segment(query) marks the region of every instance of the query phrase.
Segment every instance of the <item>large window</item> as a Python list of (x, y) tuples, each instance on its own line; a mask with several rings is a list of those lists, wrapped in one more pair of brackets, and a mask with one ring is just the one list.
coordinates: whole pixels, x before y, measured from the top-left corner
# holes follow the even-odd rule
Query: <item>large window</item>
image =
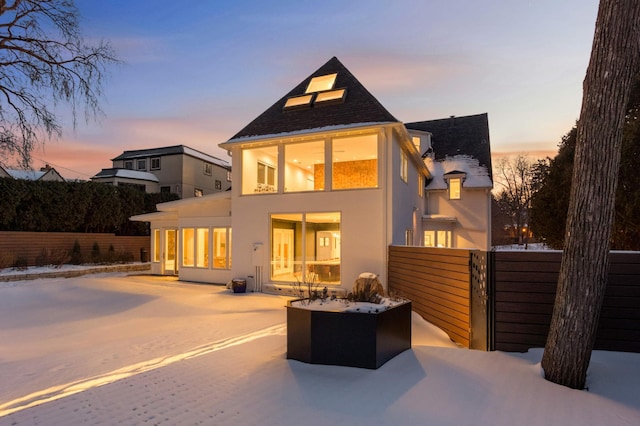
[(243, 150), (242, 167), (242, 194), (251, 194), (269, 192), (277, 192), (278, 187), (277, 176), (278, 152), (277, 146), (270, 146), (270, 147), (247, 149)]
[(182, 265), (187, 267), (194, 266), (195, 238), (195, 233), (193, 228), (184, 228), (182, 237)]
[(214, 268), (221, 269), (227, 269), (231, 268), (231, 228), (213, 228), (213, 234)]
[(271, 215), (271, 280), (292, 283), (307, 281), (326, 284), (340, 284), (341, 256), (341, 234), (340, 230), (341, 216), (339, 212), (328, 213), (307, 213), (277, 214)]
[[(227, 269), (231, 268), (231, 228), (227, 227), (216, 227), (212, 228), (204, 227), (199, 228), (183, 228), (182, 235), (182, 265), (188, 267), (223, 269)], [(210, 237), (211, 233), (213, 236), (213, 246)]]
[(153, 232), (153, 262), (160, 262), (160, 255), (161, 251), (160, 240), (160, 236), (161, 234), (160, 229), (154, 229)]
[(377, 135), (373, 134), (371, 135), (359, 136), (333, 139), (332, 144), (332, 189), (373, 188), (378, 187), (378, 168)]
[(324, 190), (324, 168), (325, 158), (324, 141), (309, 142), (285, 145), (285, 165), (284, 188), (285, 192), (313, 191)]
[(209, 228), (196, 228), (196, 267), (205, 268), (209, 268), (209, 249), (210, 245), (209, 240)]

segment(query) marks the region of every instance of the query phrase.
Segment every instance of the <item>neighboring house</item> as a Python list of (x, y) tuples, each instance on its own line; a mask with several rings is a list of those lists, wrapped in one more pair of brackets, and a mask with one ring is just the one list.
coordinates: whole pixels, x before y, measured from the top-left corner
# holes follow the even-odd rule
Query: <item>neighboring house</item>
[(39, 171), (33, 170), (4, 169), (0, 166), (0, 177), (9, 177), (15, 179), (19, 179), (37, 181), (57, 181), (64, 182), (65, 180), (55, 169), (47, 164), (46, 166), (41, 168)]
[(158, 177), (152, 173), (148, 172), (117, 168), (110, 168), (108, 169), (103, 169), (97, 174), (91, 178), (92, 181), (100, 183), (107, 183), (116, 186), (128, 186), (140, 189), (142, 191), (149, 193), (155, 193), (160, 192), (160, 186)]
[[(158, 204), (158, 213), (135, 216), (131, 219), (151, 222), (153, 254), (152, 273), (178, 273), (181, 280), (224, 283), (234, 278), (249, 278), (249, 286), (269, 292), (289, 293), (298, 282), (309, 279), (332, 292), (347, 292), (361, 272), (375, 272), (386, 286), (388, 245), (423, 245), (490, 249), (490, 156), (487, 115), (455, 118), (454, 124), (464, 123), (471, 135), (451, 151), (445, 130), (437, 126), (439, 120), (405, 125), (389, 113), (343, 65), (337, 58), (332, 58), (220, 147), (229, 151), (233, 160), (233, 187), (229, 194)], [(474, 118), (483, 125), (467, 126)], [(465, 146), (474, 143), (483, 144), (480, 148)]]
[(147, 192), (169, 192), (178, 194), (181, 198), (198, 197), (205, 195), (229, 190), (231, 186), (231, 165), (225, 161), (183, 145), (166, 147), (126, 151), (112, 160), (112, 168), (102, 170), (91, 179), (96, 182), (109, 183), (115, 185), (127, 185), (136, 187)]

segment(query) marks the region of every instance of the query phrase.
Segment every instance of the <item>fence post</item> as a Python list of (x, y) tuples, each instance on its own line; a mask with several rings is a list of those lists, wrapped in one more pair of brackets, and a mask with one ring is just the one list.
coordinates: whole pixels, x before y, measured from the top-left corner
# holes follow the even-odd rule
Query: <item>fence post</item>
[(493, 317), (494, 312), (493, 305), (493, 252), (486, 252), (474, 250), (470, 252), (470, 267), (471, 291), (470, 298), (471, 318), (470, 322), (471, 332), (470, 348), (475, 349), (489, 351), (494, 350), (493, 333), (494, 324)]

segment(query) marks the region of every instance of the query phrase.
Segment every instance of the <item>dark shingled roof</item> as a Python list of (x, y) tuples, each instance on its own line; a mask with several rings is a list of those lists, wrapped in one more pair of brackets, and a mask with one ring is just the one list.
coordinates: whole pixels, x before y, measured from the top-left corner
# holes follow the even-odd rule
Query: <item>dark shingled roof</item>
[[(327, 62), (235, 135), (228, 142), (232, 142), (236, 139), (248, 137), (272, 135), (306, 130), (331, 126), (339, 126), (362, 123), (399, 122), (378, 101), (351, 73), (337, 58), (333, 57)], [(343, 103), (327, 103), (327, 105), (313, 106), (309, 108), (283, 110), (287, 98), (303, 94), (312, 78), (333, 73), (337, 73), (334, 89), (347, 88), (346, 95)]]
[(428, 132), (432, 134), (432, 146), (436, 160), (443, 160), (446, 156), (468, 155), (478, 160), (480, 165), (486, 167), (491, 178), (492, 170), (489, 134), (488, 115), (484, 113), (475, 115), (458, 117), (452, 116), (448, 118), (410, 123), (405, 123), (405, 128)]

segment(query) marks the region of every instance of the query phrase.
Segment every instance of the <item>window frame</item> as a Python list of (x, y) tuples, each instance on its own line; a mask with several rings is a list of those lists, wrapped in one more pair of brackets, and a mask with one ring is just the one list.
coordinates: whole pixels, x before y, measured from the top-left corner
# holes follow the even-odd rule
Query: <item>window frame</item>
[(400, 176), (403, 182), (408, 183), (408, 163), (409, 161), (407, 153), (403, 150), (401, 148), (400, 163)]
[[(161, 168), (161, 157), (154, 157), (150, 158), (150, 170), (160, 170)], [(157, 162), (157, 165), (154, 165), (154, 162)]]
[(144, 159), (137, 159), (136, 162), (136, 170), (139, 171), (146, 171), (147, 169), (147, 165), (146, 158)]
[(203, 165), (203, 174), (208, 176), (212, 176), (213, 172), (213, 165), (212, 163), (204, 162)]
[(448, 179), (448, 188), (449, 200), (461, 200), (462, 190), (462, 177), (453, 177)]

